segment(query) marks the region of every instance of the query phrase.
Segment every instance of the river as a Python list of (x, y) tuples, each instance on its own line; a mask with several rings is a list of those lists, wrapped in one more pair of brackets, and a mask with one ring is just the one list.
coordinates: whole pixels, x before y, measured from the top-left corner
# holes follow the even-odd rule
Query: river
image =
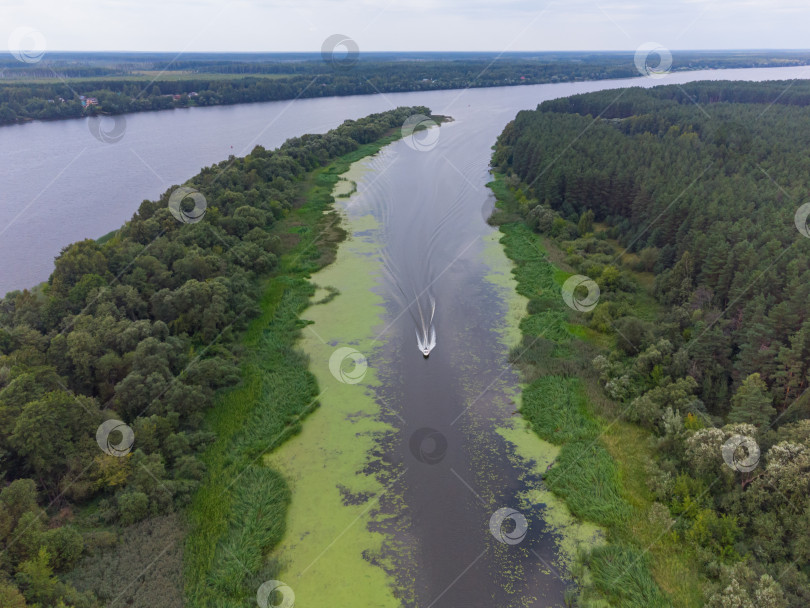
[[(141, 199), (152, 198), (211, 163), (248, 152), (256, 143), (273, 148), (291, 136), (330, 129), (345, 120), (403, 105), (425, 105), (454, 119), (417, 137), (417, 145), (403, 139), (358, 165), (357, 194), (339, 201), (350, 232), (335, 265), (312, 277), (322, 287), (336, 287), (342, 294), (326, 306), (310, 308), (304, 316), (314, 321), (303, 341), (323, 391), (322, 407), (305, 422), (304, 431), (268, 459), (291, 479), (293, 494), (288, 534), (279, 552), (286, 578), (303, 605), (401, 605), (435, 608), (469, 606), (562, 606), (564, 591), (558, 529), (550, 524), (551, 496), (526, 500), (526, 493), (543, 488), (540, 473), (554, 450), (534, 439), (532, 462), (522, 458), (520, 446), (504, 438), (516, 428), (513, 398), (519, 379), (507, 362), (509, 314), (513, 311), (507, 261), (496, 244), (496, 233), (486, 222), (494, 200), (486, 187), (491, 146), (509, 119), (547, 99), (598, 90), (714, 79), (762, 80), (810, 77), (810, 67), (677, 73), (661, 80), (639, 79), (302, 100), (129, 115), (119, 142), (106, 144), (91, 136), (86, 120), (38, 123), (0, 129), (4, 178), (0, 196), (0, 254), (4, 261), (0, 291), (27, 287), (45, 279), (60, 248), (77, 239), (102, 236), (130, 217)], [(327, 363), (337, 347), (349, 345), (368, 357), (370, 372), (366, 383), (337, 382)], [(417, 350), (417, 333), (435, 304), (436, 347), (427, 359)], [(489, 527), (492, 516), (502, 508), (517, 509), (516, 530)], [(352, 308), (372, 291), (375, 301)], [(374, 532), (375, 540), (364, 546), (364, 535)], [(499, 529), (519, 538), (497, 538)], [(362, 595), (365, 584), (380, 595)]]

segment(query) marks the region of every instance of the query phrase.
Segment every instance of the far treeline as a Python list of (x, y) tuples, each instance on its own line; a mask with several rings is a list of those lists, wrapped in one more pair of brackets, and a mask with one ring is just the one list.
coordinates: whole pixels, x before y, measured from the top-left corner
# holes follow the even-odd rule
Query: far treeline
[[(280, 309), (290, 309), (290, 331), (296, 330), (297, 305), (307, 297), (289, 299), (294, 280), (321, 267), (319, 246), (301, 248), (293, 268), (279, 269), (279, 260), (298, 243), (306, 241), (308, 226), (298, 222), (295, 233), (273, 231), (301, 202), (301, 187), (311, 172), (388, 135), (413, 114), (430, 114), (426, 107), (398, 109), (347, 122), (327, 133), (290, 139), (274, 152), (258, 146), (248, 155), (205, 168), (185, 185), (206, 197), (207, 211), (199, 221), (181, 222), (169, 206), (171, 190), (155, 201), (144, 201), (128, 223), (102, 242), (86, 240), (64, 247), (46, 284), (36, 289), (11, 292), (0, 300), (0, 607), (94, 608), (112, 604), (142, 607), (183, 605), (182, 555), (183, 535), (178, 521), (165, 519), (187, 506), (207, 472), (200, 454), (216, 440), (203, 419), (219, 390), (241, 382), (242, 331), (261, 310), (267, 277), (281, 275), (276, 288)], [(317, 393), (314, 379), (285, 342), (281, 347), (285, 368), (301, 367), (285, 399), (266, 400), (266, 393), (255, 397), (261, 424), (247, 425), (242, 435), (244, 458), (231, 463), (247, 479), (232, 490), (234, 502), (251, 502), (238, 492), (258, 494), (260, 506), (281, 492), (278, 474), (255, 462), (273, 435), (280, 441), (295, 432), (303, 411)], [(265, 556), (283, 530), (283, 517), (253, 512), (250, 519), (251, 541), (239, 544), (240, 560), (237, 575), (204, 581), (212, 593), (254, 597)], [(161, 556), (156, 554), (172, 539), (173, 572), (162, 563), (147, 576), (142, 576)], [(103, 422), (117, 420), (106, 439), (97, 432)], [(179, 217), (197, 221), (184, 202)], [(256, 569), (245, 583), (244, 562)], [(120, 422), (134, 431), (133, 444)]]
[[(476, 53), (359, 54), (356, 62), (326, 61), (318, 54), (263, 55), (237, 54), (185, 54), (179, 57), (166, 54), (85, 53), (46, 53), (37, 63), (23, 63), (11, 57), (0, 62), (0, 125), (36, 119), (56, 119), (180, 108), (320, 97), (477, 87), (488, 87), (635, 77), (640, 75), (632, 52), (605, 52), (601, 53), (511, 53), (500, 55)], [(695, 52), (679, 51), (672, 54), (672, 70), (793, 66), (810, 64), (810, 52), (794, 51)], [(649, 58), (653, 64), (657, 61), (655, 53)]]
[(493, 161), (521, 200), (521, 215), (532, 229), (556, 240), (573, 270), (597, 282), (601, 292), (596, 308), (586, 314), (592, 329), (615, 337), (615, 347), (592, 362), (605, 390), (625, 419), (648, 428), (656, 457), (649, 465), (649, 493), (666, 510), (669, 527), (660, 531), (688, 547), (705, 580), (706, 605), (712, 608), (800, 608), (810, 605), (810, 338), (810, 228), (806, 223), (810, 204), (810, 82), (794, 81), (765, 83), (719, 82), (602, 92), (544, 102), (534, 111), (522, 111), (500, 136)]

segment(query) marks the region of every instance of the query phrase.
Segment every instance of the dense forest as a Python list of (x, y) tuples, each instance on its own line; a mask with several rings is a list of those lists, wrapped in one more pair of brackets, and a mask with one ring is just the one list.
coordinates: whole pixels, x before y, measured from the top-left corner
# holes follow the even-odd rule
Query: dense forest
[[(398, 55), (394, 54), (366, 54), (336, 66), (315, 56), (188, 55), (181, 59), (159, 54), (86, 54), (58, 53), (46, 54), (39, 62), (28, 64), (10, 59), (0, 62), (0, 125), (35, 119), (55, 119), (179, 108), (304, 98), (475, 87), (506, 86), (639, 76), (631, 53), (516, 53), (497, 56), (480, 53)], [(684, 52), (673, 53), (673, 70), (807, 65), (810, 61), (810, 52)]]
[[(38, 289), (10, 292), (0, 302), (0, 604), (5, 608), (32, 606), (91, 608), (119, 600), (126, 589), (109, 574), (114, 565), (107, 559), (95, 564), (91, 583), (67, 576), (79, 562), (123, 542), (128, 548), (118, 564), (133, 582), (153, 560), (138, 554), (139, 522), (156, 521), (148, 533), (159, 539), (177, 532), (163, 518), (184, 508), (207, 473), (199, 453), (215, 439), (202, 420), (218, 390), (239, 383), (240, 334), (258, 311), (263, 278), (277, 272), (278, 262), (294, 240), (272, 230), (300, 201), (300, 182), (313, 170), (388, 134), (412, 114), (430, 114), (424, 107), (398, 109), (347, 123), (323, 135), (308, 135), (289, 140), (273, 152), (257, 146), (249, 155), (206, 168), (181, 188), (168, 191), (157, 201), (144, 201), (130, 221), (107, 239), (82, 241), (63, 248), (48, 283)], [(182, 581), (171, 581), (155, 596), (140, 605), (171, 605), (170, 596), (182, 592)], [(255, 545), (260, 554), (269, 548)]]
[(499, 137), (493, 161), (516, 195), (524, 223), (557, 244), (570, 268), (597, 282), (601, 293), (596, 306), (584, 314), (596, 335), (612, 335), (615, 345), (594, 359), (591, 366), (623, 418), (648, 429), (656, 458), (648, 466), (648, 491), (671, 522), (661, 532), (689, 549), (705, 580), (705, 604), (713, 608), (797, 608), (810, 605), (810, 399), (807, 394), (810, 377), (810, 263), (807, 195), (810, 185), (810, 84), (800, 81), (763, 83), (719, 82), (602, 92), (544, 102), (534, 111), (520, 112)]

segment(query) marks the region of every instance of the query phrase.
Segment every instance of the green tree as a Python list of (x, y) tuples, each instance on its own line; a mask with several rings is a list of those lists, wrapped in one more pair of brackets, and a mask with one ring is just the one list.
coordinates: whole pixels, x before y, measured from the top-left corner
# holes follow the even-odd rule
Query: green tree
[(133, 524), (144, 519), (149, 513), (149, 498), (145, 493), (137, 491), (126, 491), (118, 494), (116, 497), (120, 523), (125, 526)]
[(546, 234), (551, 231), (556, 215), (552, 209), (543, 205), (537, 205), (529, 211), (527, 218), (527, 222), (533, 230), (542, 234)]
[[(614, 323), (617, 344), (627, 356), (640, 353), (645, 341), (649, 338), (649, 333), (644, 323), (639, 319), (635, 317), (623, 317)], [(609, 266), (605, 270), (612, 268)]]
[(776, 358), (778, 366), (773, 375), (778, 403), (782, 404), (780, 409), (789, 406), (796, 398), (800, 396), (807, 381), (807, 361), (810, 348), (810, 320), (803, 323), (800, 330), (790, 337), (790, 346), (782, 346)]
[(593, 232), (594, 224), (594, 219), (595, 215), (592, 210), (588, 209), (580, 216), (577, 227), (580, 236), (585, 236), (585, 235)]
[(766, 386), (759, 373), (754, 373), (747, 377), (732, 398), (732, 407), (727, 420), (733, 423), (748, 423), (758, 427), (766, 425), (776, 412), (772, 405), (772, 398)]
[(27, 604), (24, 597), (15, 586), (10, 583), (0, 581), (0, 605), (4, 608), (26, 608)]
[(95, 241), (89, 239), (72, 244), (65, 248), (55, 262), (55, 269), (51, 277), (51, 284), (55, 293), (64, 296), (87, 275), (96, 275), (100, 278), (107, 274), (107, 260)]
[(58, 583), (57, 579), (53, 576), (53, 571), (49, 564), (50, 557), (47, 551), (43, 546), (35, 557), (21, 564), (15, 578), (27, 601), (39, 605), (50, 605), (56, 596)]
[(96, 430), (101, 421), (97, 406), (92, 399), (71, 394), (62, 390), (49, 392), (41, 398), (26, 405), (18, 417), (10, 441), (17, 453), (24, 457), (27, 467), (53, 488), (68, 468), (68, 461), (78, 457), (86, 457), (94, 452)]
[(627, 415), (632, 420), (637, 421), (654, 428), (661, 424), (665, 407), (671, 407), (676, 412), (683, 414), (690, 411), (694, 399), (694, 394), (697, 388), (697, 383), (690, 375), (684, 378), (680, 378), (673, 382), (669, 377), (664, 378), (661, 385), (654, 388), (632, 401)]
[(43, 547), (45, 547), (51, 557), (52, 556), (50, 564), (54, 570), (61, 572), (69, 571), (75, 564), (81, 556), (84, 549), (84, 542), (81, 533), (72, 526), (68, 525), (50, 529), (43, 533), (41, 540)]

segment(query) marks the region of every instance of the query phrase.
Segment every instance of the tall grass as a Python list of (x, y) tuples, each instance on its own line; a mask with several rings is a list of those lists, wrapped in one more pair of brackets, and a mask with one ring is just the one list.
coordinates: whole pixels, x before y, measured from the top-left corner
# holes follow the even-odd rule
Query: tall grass
[(588, 558), (590, 574), (596, 587), (603, 591), (610, 604), (616, 606), (642, 606), (646, 608), (665, 608), (671, 605), (670, 601), (661, 591), (650, 575), (649, 559), (646, 553), (634, 547), (612, 544), (593, 548)]

